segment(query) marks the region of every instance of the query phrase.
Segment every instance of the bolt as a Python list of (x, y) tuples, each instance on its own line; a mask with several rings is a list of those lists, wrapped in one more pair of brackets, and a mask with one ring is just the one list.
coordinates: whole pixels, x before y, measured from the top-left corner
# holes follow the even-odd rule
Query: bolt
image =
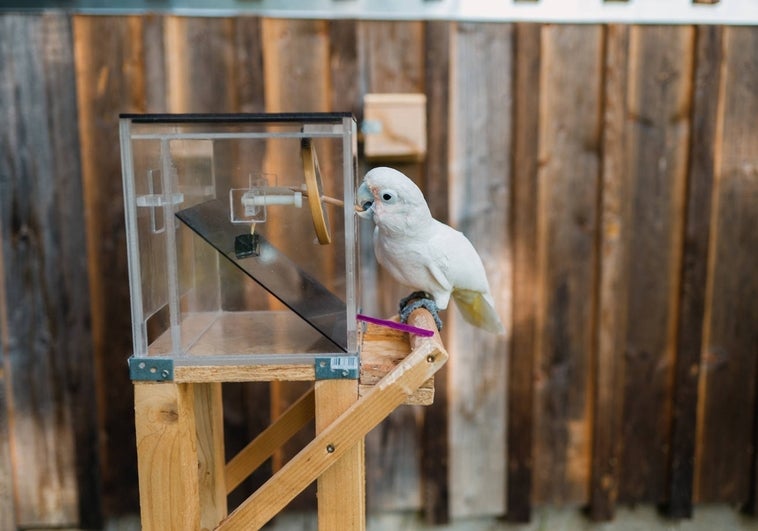
[(335, 448), (333, 444), (328, 444), (326, 447), (326, 451), (329, 453), (333, 453), (335, 450)]
[(161, 372), (161, 376), (163, 379), (167, 379), (169, 376), (169, 372), (167, 369), (163, 369)]
[(427, 362), (429, 363), (433, 363), (435, 361), (435, 357), (432, 355), (428, 355), (426, 359)]

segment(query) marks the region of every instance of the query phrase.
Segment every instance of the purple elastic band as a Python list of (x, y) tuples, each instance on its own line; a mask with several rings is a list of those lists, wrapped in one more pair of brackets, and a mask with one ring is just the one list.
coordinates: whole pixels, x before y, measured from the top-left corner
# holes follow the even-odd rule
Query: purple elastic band
[(356, 314), (356, 318), (360, 321), (362, 321), (378, 325), (424, 337), (430, 337), (434, 335), (434, 331), (410, 325), (389, 320), (381, 319), (360, 314)]

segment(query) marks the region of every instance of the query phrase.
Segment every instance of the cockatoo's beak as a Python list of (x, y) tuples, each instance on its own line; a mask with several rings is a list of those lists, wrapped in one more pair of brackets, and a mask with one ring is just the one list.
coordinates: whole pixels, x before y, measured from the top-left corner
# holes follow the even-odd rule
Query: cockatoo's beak
[(367, 184), (363, 183), (358, 189), (356, 199), (358, 204), (356, 208), (358, 216), (365, 219), (371, 219), (373, 215), (373, 210), (374, 198)]

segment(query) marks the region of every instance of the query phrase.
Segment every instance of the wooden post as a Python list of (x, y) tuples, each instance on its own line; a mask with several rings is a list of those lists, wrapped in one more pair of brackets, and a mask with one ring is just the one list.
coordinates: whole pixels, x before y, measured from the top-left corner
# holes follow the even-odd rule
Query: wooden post
[(222, 390), (220, 381), (211, 383), (194, 384), (194, 412), (196, 428), (197, 445), (199, 501), (201, 529), (214, 529), (227, 513), (227, 491), (225, 483), (225, 464)]
[(194, 412), (194, 386), (190, 384), (156, 383), (135, 383), (135, 417), (142, 530), (147, 531), (187, 531), (200, 529), (200, 506), (196, 422)]
[[(319, 477), (317, 486), (318, 498), (318, 522), (320, 530), (325, 531), (340, 529), (361, 531), (365, 529), (365, 485), (364, 440), (362, 439), (336, 463)], [(315, 389), (316, 413), (316, 430), (319, 434), (358, 400), (358, 383), (354, 380), (324, 380), (316, 383)]]

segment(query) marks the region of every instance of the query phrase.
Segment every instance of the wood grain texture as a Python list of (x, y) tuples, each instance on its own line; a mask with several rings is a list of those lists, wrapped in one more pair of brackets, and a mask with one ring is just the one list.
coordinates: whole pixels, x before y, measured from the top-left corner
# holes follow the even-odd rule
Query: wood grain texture
[[(425, 24), (425, 90), (427, 97), (427, 151), (425, 168), (424, 193), (433, 217), (443, 222), (448, 222), (448, 172), (450, 125), (449, 115), (450, 103), (450, 61), (454, 24), (446, 21), (430, 21)], [(449, 416), (448, 369), (445, 365), (436, 376), (433, 391), (434, 401), (423, 410), (421, 430), (421, 461), (422, 505), (426, 522), (430, 524), (444, 524), (450, 520), (449, 453)], [(448, 330), (444, 330), (442, 334), (446, 341)]]
[(693, 498), (695, 467), (695, 454), (697, 431), (698, 387), (701, 364), (713, 187), (715, 147), (721, 84), (722, 38), (723, 29), (716, 26), (701, 26), (696, 29), (695, 62), (685, 230), (681, 277), (681, 287), (677, 339), (677, 347), (672, 416), (670, 467), (666, 507), (669, 516), (691, 518), (693, 513)]
[[(512, 95), (512, 25), (459, 23), (455, 30), (452, 60), (450, 162), (449, 190), (450, 224), (468, 236), (484, 262), (496, 308), (504, 323), (510, 322), (510, 247), (508, 225), (511, 188), (510, 162)], [(505, 513), (505, 465), (503, 457), (506, 440), (503, 420), (505, 415), (507, 344), (506, 337), (487, 333), (464, 322), (453, 303), (446, 313), (449, 325), (448, 348), (454, 353), (449, 368), (453, 393), (450, 397), (450, 510), (453, 517)]]
[(536, 388), (537, 398), (534, 492), (535, 502), (581, 503), (588, 499), (591, 439), (591, 410), (590, 389), (592, 365), (596, 271), (596, 254), (595, 241), (599, 218), (597, 203), (600, 174), (600, 107), (602, 56), (602, 28), (562, 25), (543, 27), (540, 97), (539, 178), (539, 219), (538, 230), (540, 291), (537, 344), (539, 377)]
[(540, 43), (541, 25), (519, 23), (514, 27), (514, 88), (512, 178), (511, 233), (513, 252), (513, 309), (508, 381), (507, 442), (507, 519), (512, 522), (528, 522), (531, 516), (533, 475), (533, 447), (535, 423), (534, 407), (535, 353), (537, 310), (537, 243), (538, 193), (539, 99), (540, 74), (541, 48)]
[(148, 91), (148, 80), (161, 80), (162, 59), (153, 54), (161, 51), (162, 31), (151, 18), (148, 32), (139, 17), (98, 17), (76, 16), (73, 20), (76, 67), (78, 120), (81, 149), (84, 206), (87, 223), (87, 261), (91, 294), (92, 330), (98, 382), (97, 397), (101, 406), (100, 431), (106, 435), (101, 448), (104, 511), (108, 514), (119, 514), (137, 511), (138, 504), (134, 426), (124, 420), (133, 417), (132, 400), (133, 388), (123, 364), (132, 352), (128, 280), (118, 128), (118, 112), (165, 111), (164, 91), (157, 86)]
[[(97, 464), (96, 410), (92, 408), (93, 382), (92, 345), (89, 330), (89, 299), (76, 110), (76, 90), (70, 19), (62, 13), (30, 16), (4, 16), (0, 24), (0, 114), (5, 125), (0, 133), (0, 252), (3, 262), (2, 293), (6, 310), (2, 327), (2, 353), (8, 372), (3, 376), (7, 386), (17, 526), (78, 526), (82, 518), (96, 526), (100, 516)], [(91, 514), (82, 514), (81, 502), (92, 496)]]
[(134, 405), (136, 437), (138, 457), (141, 527), (145, 531), (188, 530), (200, 529), (201, 522), (196, 425), (194, 410), (194, 384), (152, 383), (136, 383), (134, 387), (135, 401)]
[(593, 440), (590, 494), (590, 516), (597, 521), (611, 520), (614, 515), (618, 492), (622, 413), (623, 356), (624, 352), (626, 314), (629, 220), (626, 145), (628, 50), (629, 27), (620, 25), (606, 26), (604, 64), (602, 161), (601, 180), (600, 223), (598, 239), (599, 259), (598, 300), (596, 327), (597, 355), (595, 363)]
[(660, 471), (666, 469), (668, 461), (673, 374), (680, 279), (692, 82), (692, 61), (682, 62), (681, 57), (691, 57), (694, 50), (694, 31), (692, 27), (640, 27), (630, 29), (628, 105), (630, 121), (627, 132), (630, 217), (628, 315), (626, 328), (621, 469), (622, 480), (619, 486), (619, 501), (626, 503), (644, 502), (661, 503), (665, 496), (665, 477)]
[[(366, 507), (364, 445), (364, 438), (360, 437), (344, 455), (320, 475), (317, 481), (318, 497), (318, 524), (320, 530), (325, 531), (340, 529), (349, 529), (357, 531), (366, 531)], [(315, 385), (316, 435), (326, 430), (346, 411), (355, 405), (359, 399), (357, 380), (319, 380)]]
[[(399, 408), (366, 437), (367, 494), (369, 511), (403, 510), (419, 508), (421, 502), (421, 475), (419, 461), (419, 429), (416, 410), (409, 408)], [(358, 52), (360, 76), (357, 80), (362, 93), (424, 93), (424, 24), (419, 21), (389, 22), (379, 21), (359, 21), (358, 26)], [(361, 258), (361, 267), (366, 269), (367, 278), (362, 279), (364, 310), (372, 315), (389, 316), (396, 314), (398, 301), (410, 291), (400, 286), (376, 263), (372, 248), (372, 223), (361, 223), (368, 230), (360, 235), (368, 250)], [(423, 164), (393, 164), (391, 164), (420, 185), (423, 173)], [(361, 168), (361, 176), (368, 168)]]
[(204, 384), (194, 384), (194, 411), (197, 442), (197, 457), (200, 524), (200, 529), (213, 529), (227, 514), (227, 497), (225, 461), (222, 383), (206, 383)]
[(752, 466), (748, 466), (755, 454), (753, 435), (756, 410), (756, 376), (758, 353), (758, 288), (756, 252), (758, 248), (758, 158), (758, 135), (754, 118), (758, 112), (758, 58), (751, 52), (758, 44), (758, 31), (754, 28), (731, 28), (724, 28), (721, 114), (716, 148), (713, 214), (712, 218), (705, 336), (703, 340), (704, 356), (701, 378), (702, 404), (697, 498), (701, 501), (744, 502), (749, 496)]

